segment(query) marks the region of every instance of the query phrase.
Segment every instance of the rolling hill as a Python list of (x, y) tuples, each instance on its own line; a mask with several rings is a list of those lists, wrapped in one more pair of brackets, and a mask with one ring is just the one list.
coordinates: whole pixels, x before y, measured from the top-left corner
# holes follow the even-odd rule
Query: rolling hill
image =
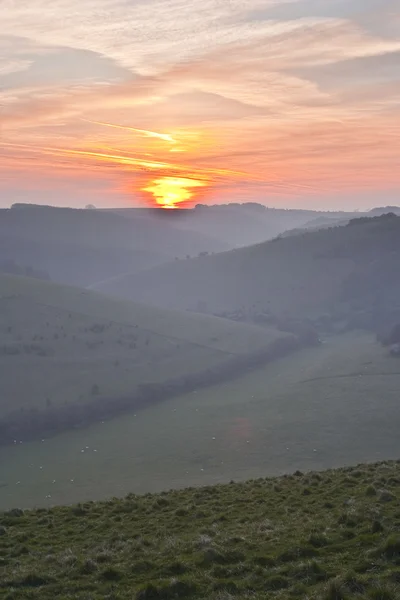
[(172, 260), (176, 257), (194, 256), (203, 251), (221, 251), (231, 247), (208, 236), (194, 232), (184, 231), (174, 226), (172, 221), (149, 215), (130, 219), (109, 212), (29, 205), (16, 205), (12, 208), (0, 210), (0, 255), (2, 261), (13, 261), (18, 264), (47, 272), (52, 280), (75, 285), (86, 286), (122, 273), (133, 272)]
[(278, 360), (238, 374), (232, 379), (170, 397), (168, 401), (150, 404), (145, 410), (134, 411), (85, 427), (74, 428), (54, 436), (41, 438), (0, 447), (0, 511), (18, 506), (23, 508), (99, 500), (132, 492), (139, 494), (202, 485), (207, 485), (300, 471), (318, 470), (400, 457), (400, 439), (398, 434), (400, 423), (399, 397), (400, 363), (368, 333), (355, 331), (327, 338), (321, 345), (302, 349)]
[(211, 256), (202, 256), (191, 260), (177, 261), (135, 274), (121, 277), (98, 288), (103, 292), (156, 305), (225, 315), (234, 312), (241, 313), (243, 317), (258, 315), (268, 321), (291, 318), (316, 320), (326, 318), (340, 322), (350, 320), (361, 326), (370, 326), (373, 322), (400, 317), (400, 217), (384, 215), (380, 217), (351, 220), (348, 225), (276, 239), (272, 241)]
[(220, 379), (248, 366), (251, 361), (269, 359), (271, 353), (290, 350), (297, 345), (294, 338), (278, 332), (235, 323), (215, 317), (163, 310), (113, 299), (91, 291), (61, 285), (36, 279), (0, 274), (0, 441), (9, 441), (14, 437), (30, 437), (39, 431), (64, 429), (95, 418), (103, 418), (119, 411), (160, 400), (177, 392)]

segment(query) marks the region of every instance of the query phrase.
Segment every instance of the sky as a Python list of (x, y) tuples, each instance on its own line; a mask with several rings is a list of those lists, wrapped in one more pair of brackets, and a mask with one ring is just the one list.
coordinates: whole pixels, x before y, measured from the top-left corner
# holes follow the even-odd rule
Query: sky
[(272, 206), (354, 210), (400, 203), (400, 0), (56, 0), (0, 1), (0, 207), (20, 201), (73, 206), (116, 206), (161, 205), (167, 208), (205, 203), (257, 201)]

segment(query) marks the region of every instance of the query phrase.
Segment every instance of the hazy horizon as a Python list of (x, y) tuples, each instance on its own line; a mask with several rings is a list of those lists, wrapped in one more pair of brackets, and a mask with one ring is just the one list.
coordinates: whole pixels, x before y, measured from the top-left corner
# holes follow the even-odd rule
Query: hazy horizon
[[(398, 194), (392, 197), (374, 198), (358, 207), (349, 197), (327, 206), (317, 201), (310, 203), (300, 201), (284, 204), (277, 202), (270, 202), (266, 199), (225, 199), (220, 201), (200, 202), (195, 201), (193, 204), (177, 205), (174, 210), (190, 209), (195, 208), (197, 204), (205, 204), (211, 206), (234, 204), (238, 202), (243, 204), (255, 202), (269, 209), (298, 210), (333, 213), (337, 212), (360, 213), (368, 212), (374, 209), (389, 207), (400, 208), (400, 202)], [(60, 199), (55, 192), (46, 199), (42, 197), (32, 198), (26, 194), (17, 195), (13, 201), (0, 199), (0, 209), (6, 209), (18, 204), (47, 207), (79, 209), (92, 208), (112, 211), (132, 208), (164, 210), (162, 206), (144, 202), (136, 202), (117, 195), (113, 199), (113, 204), (108, 200), (103, 201), (102, 197), (78, 195), (72, 202), (70, 198)]]
[(272, 0), (184, 2), (180, 0), (91, 0), (87, 2), (56, 0), (50, 5), (42, 0), (34, 0), (27, 6), (4, 0), (0, 10), (4, 34), (0, 35), (2, 62), (0, 69), (0, 146), (2, 154), (0, 169), (0, 207), (20, 202), (61, 205), (110, 207), (160, 204), (165, 206), (254, 201), (273, 207), (353, 210), (399, 203), (400, 179), (398, 173), (400, 105), (400, 9), (396, 0), (359, 0), (349, 3), (342, 0)]

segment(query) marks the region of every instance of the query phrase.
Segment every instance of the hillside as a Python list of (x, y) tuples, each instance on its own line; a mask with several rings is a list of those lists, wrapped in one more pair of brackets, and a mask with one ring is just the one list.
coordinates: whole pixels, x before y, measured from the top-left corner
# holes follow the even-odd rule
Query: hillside
[(377, 218), (352, 220), (347, 226), (328, 229), (281, 238), (265, 243), (211, 256), (204, 256), (187, 261), (179, 261), (151, 269), (136, 275), (122, 277), (99, 288), (103, 292), (163, 306), (220, 314), (240, 312), (245, 316), (259, 315), (265, 320), (275, 321), (284, 318), (310, 318), (314, 320), (325, 318), (338, 322), (351, 320), (361, 326), (369, 326), (375, 321), (397, 318), (400, 308), (400, 217), (385, 215)]
[(116, 300), (87, 290), (63, 286), (41, 280), (0, 274), (0, 441), (31, 436), (35, 430), (68, 428), (88, 419), (99, 418), (129, 407), (154, 402), (178, 391), (205, 384), (246, 366), (252, 360), (267, 359), (278, 341), (287, 339), (289, 345), (296, 346), (292, 339), (277, 332), (233, 323), (223, 319), (180, 312), (172, 312)]
[(26, 205), (17, 205), (12, 208), (0, 210), (0, 253), (2, 261), (11, 261), (37, 269), (47, 271), (52, 280), (65, 283), (84, 286), (124, 273), (130, 273), (181, 257), (194, 256), (203, 251), (220, 251), (231, 247), (206, 235), (194, 232), (187, 232), (175, 227), (173, 221), (149, 216), (132, 219), (127, 219), (113, 213), (94, 210), (83, 210)]
[(168, 489), (228, 482), (292, 472), (296, 470), (310, 471), (400, 457), (399, 362), (367, 332), (351, 332), (329, 338), (319, 346), (304, 348), (288, 356), (239, 374), (234, 378), (173, 396), (164, 401), (85, 427), (71, 429), (53, 437), (47, 437), (0, 447), (0, 510), (20, 506), (25, 508), (82, 502), (135, 493), (158, 492)]
[(133, 600), (210, 599), (250, 598), (257, 600), (268, 598), (308, 598), (312, 600), (398, 600), (400, 592), (400, 531), (398, 505), (400, 488), (399, 463), (394, 461), (322, 472), (296, 473), (273, 479), (259, 479), (246, 482), (142, 496), (130, 494), (125, 499), (28, 511), (15, 509), (0, 515), (0, 596), (16, 600), (27, 598), (35, 599), (72, 598), (78, 600), (109, 598), (129, 598)]

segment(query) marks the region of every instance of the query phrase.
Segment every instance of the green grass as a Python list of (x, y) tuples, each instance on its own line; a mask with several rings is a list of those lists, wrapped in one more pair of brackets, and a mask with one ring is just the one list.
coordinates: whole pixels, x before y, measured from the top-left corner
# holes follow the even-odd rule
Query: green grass
[(132, 491), (136, 493), (217, 483), (301, 470), (318, 470), (366, 461), (383, 460), (400, 456), (398, 389), (400, 380), (400, 364), (366, 333), (354, 333), (327, 339), (320, 347), (305, 350), (227, 383), (200, 390), (107, 422), (67, 432), (52, 438), (0, 448), (0, 508), (44, 506), (121, 496)]
[(11, 410), (54, 407), (69, 403), (81, 403), (93, 400), (94, 390), (103, 398), (113, 398), (134, 393), (140, 383), (161, 383), (169, 379), (203, 371), (210, 367), (227, 362), (232, 358), (262, 349), (282, 335), (276, 332), (236, 324), (220, 319), (180, 312), (166, 311), (109, 298), (93, 292), (32, 279), (0, 275), (0, 418)]
[(274, 479), (255, 479), (242, 483), (235, 483), (142, 496), (131, 494), (122, 499), (22, 512), (19, 508), (0, 514), (0, 596), (9, 600), (29, 599), (98, 600), (102, 599), (165, 600), (182, 598), (215, 600), (281, 598), (305, 598), (325, 600), (350, 599), (395, 600), (400, 597), (400, 512), (399, 508), (400, 462), (386, 462), (322, 472), (296, 473)]

